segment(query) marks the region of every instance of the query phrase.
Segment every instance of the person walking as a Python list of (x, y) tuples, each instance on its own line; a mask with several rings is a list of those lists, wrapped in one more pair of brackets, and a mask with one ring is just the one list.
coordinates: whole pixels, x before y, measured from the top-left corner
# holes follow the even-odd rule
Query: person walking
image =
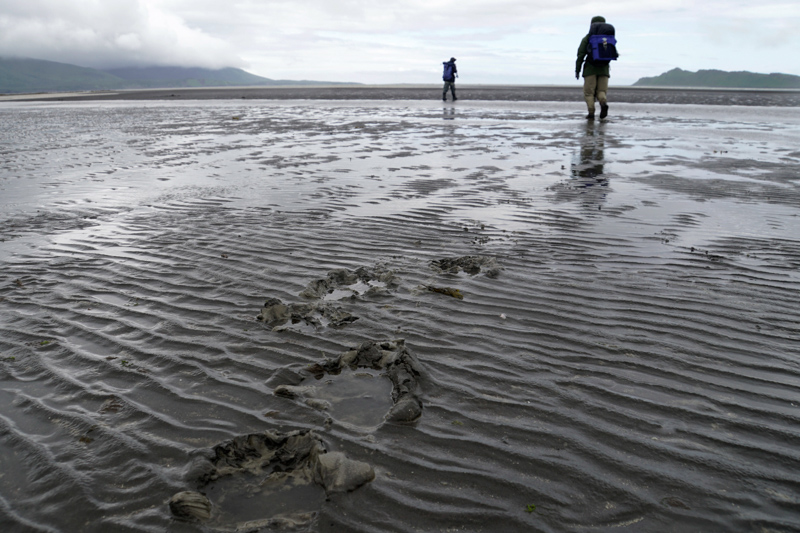
[(453, 101), (457, 101), (455, 89), (455, 80), (457, 77), (456, 58), (452, 57), (449, 61), (443, 63), (443, 79), (444, 83), (442, 100), (447, 101), (447, 94), (448, 88), (451, 92)]
[(590, 36), (594, 34), (604, 34), (610, 31), (609, 35), (614, 35), (613, 25), (607, 24), (605, 18), (601, 16), (596, 16), (591, 19), (590, 32), (583, 38), (578, 49), (575, 73), (576, 79), (580, 79), (581, 67), (583, 67), (584, 89), (584, 96), (588, 109), (587, 120), (595, 120), (595, 98), (600, 104), (600, 119), (606, 118), (608, 112), (607, 94), (610, 75), (610, 61), (596, 60), (592, 59), (592, 52), (590, 48)]

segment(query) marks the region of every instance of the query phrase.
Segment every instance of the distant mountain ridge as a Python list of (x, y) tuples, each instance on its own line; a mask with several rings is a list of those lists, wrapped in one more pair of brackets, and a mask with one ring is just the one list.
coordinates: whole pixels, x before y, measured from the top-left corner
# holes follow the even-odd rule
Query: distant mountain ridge
[(248, 86), (325, 85), (337, 85), (345, 83), (302, 80), (277, 80), (261, 77), (236, 68), (210, 69), (190, 67), (137, 67), (100, 70), (44, 60), (25, 58), (10, 58), (0, 57), (0, 93), (24, 93), (162, 88)]
[(103, 90), (120, 89), (124, 81), (115, 76), (98, 70), (60, 63), (33, 59), (11, 58), (0, 58), (0, 93), (52, 92), (58, 91)]
[(675, 68), (658, 76), (641, 78), (632, 85), (637, 86), (686, 87), (745, 88), (800, 89), (800, 76), (779, 73), (763, 74), (744, 71), (731, 72), (719, 70), (701, 70), (693, 72)]

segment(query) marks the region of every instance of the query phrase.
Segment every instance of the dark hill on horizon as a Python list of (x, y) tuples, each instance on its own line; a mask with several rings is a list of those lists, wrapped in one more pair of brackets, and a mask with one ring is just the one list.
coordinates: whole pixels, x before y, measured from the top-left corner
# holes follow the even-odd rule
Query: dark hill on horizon
[(99, 91), (133, 89), (199, 87), (272, 86), (299, 85), (342, 85), (346, 83), (302, 80), (275, 80), (254, 75), (238, 68), (209, 69), (186, 67), (140, 67), (99, 70), (68, 64), (36, 59), (0, 57), (0, 94), (76, 91)]
[(218, 87), (241, 86), (272, 86), (295, 85), (334, 85), (345, 84), (341, 82), (331, 82), (304, 80), (276, 80), (258, 76), (237, 68), (208, 69), (196, 67), (159, 67), (134, 67), (110, 69), (104, 69), (105, 72), (132, 83), (137, 83), (137, 87), (146, 88), (187, 87)]
[(121, 88), (124, 83), (120, 78), (98, 70), (50, 61), (22, 58), (10, 58), (0, 57), (0, 93), (21, 93), (92, 90), (111, 90)]
[(657, 87), (692, 87), (725, 88), (783, 89), (800, 89), (800, 76), (779, 73), (763, 74), (744, 71), (731, 72), (719, 70), (701, 70), (693, 72), (675, 68), (658, 76), (640, 78), (632, 86)]

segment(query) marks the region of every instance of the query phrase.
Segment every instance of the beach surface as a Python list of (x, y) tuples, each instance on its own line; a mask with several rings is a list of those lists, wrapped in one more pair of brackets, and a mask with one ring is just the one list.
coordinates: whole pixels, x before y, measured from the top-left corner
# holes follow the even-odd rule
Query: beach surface
[(764, 100), (742, 106), (711, 102), (612, 102), (609, 121), (587, 122), (579, 93), (548, 101), (468, 100), (454, 104), (408, 99), (194, 99), (178, 98), (0, 103), (0, 490), (0, 531), (312, 531), (327, 532), (800, 531), (800, 108)]
[[(330, 86), (289, 86), (155, 89), (101, 92), (0, 95), (0, 102), (10, 100), (108, 101), (197, 100), (337, 100), (362, 100), (379, 101), (410, 100), (415, 101), (440, 100), (442, 85), (396, 85), (360, 86), (334, 85)], [(610, 100), (615, 103), (748, 106), (800, 107), (800, 90), (764, 89), (663, 88), (623, 86), (612, 86)], [(582, 79), (569, 86), (526, 86), (457, 84), (457, 95), (462, 104), (469, 101), (536, 102), (582, 102)]]

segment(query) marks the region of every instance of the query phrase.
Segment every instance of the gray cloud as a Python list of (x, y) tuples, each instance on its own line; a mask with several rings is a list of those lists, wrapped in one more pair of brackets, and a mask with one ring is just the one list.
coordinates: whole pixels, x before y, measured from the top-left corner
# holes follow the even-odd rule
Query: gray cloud
[(156, 2), (144, 0), (88, 0), (74, 1), (52, 0), (25, 0), (21, 2), (5, 1), (0, 12), (0, 54), (52, 60), (92, 67), (102, 67), (140, 65), (179, 65), (215, 68), (227, 66), (240, 66), (244, 63), (226, 40), (211, 35), (199, 29), (190, 27), (179, 17), (158, 7)]
[[(312, 79), (382, 83), (437, 81), (440, 61), (454, 55), (460, 58), (463, 81), (475, 83), (572, 83), (575, 50), (593, 15), (603, 14), (617, 27), (624, 57), (614, 67), (615, 83), (628, 83), (675, 66), (692, 70), (707, 68), (790, 72), (800, 41), (794, 28), (800, 25), (800, 7), (791, 0), (767, 0), (755, 6), (741, 0), (649, 0), (623, 0), (602, 4), (584, 0), (73, 0), (2, 0), (0, 7), (0, 54), (33, 57), (96, 67), (137, 65), (238, 66), (271, 78)], [(744, 50), (730, 48), (738, 42), (748, 42)]]

